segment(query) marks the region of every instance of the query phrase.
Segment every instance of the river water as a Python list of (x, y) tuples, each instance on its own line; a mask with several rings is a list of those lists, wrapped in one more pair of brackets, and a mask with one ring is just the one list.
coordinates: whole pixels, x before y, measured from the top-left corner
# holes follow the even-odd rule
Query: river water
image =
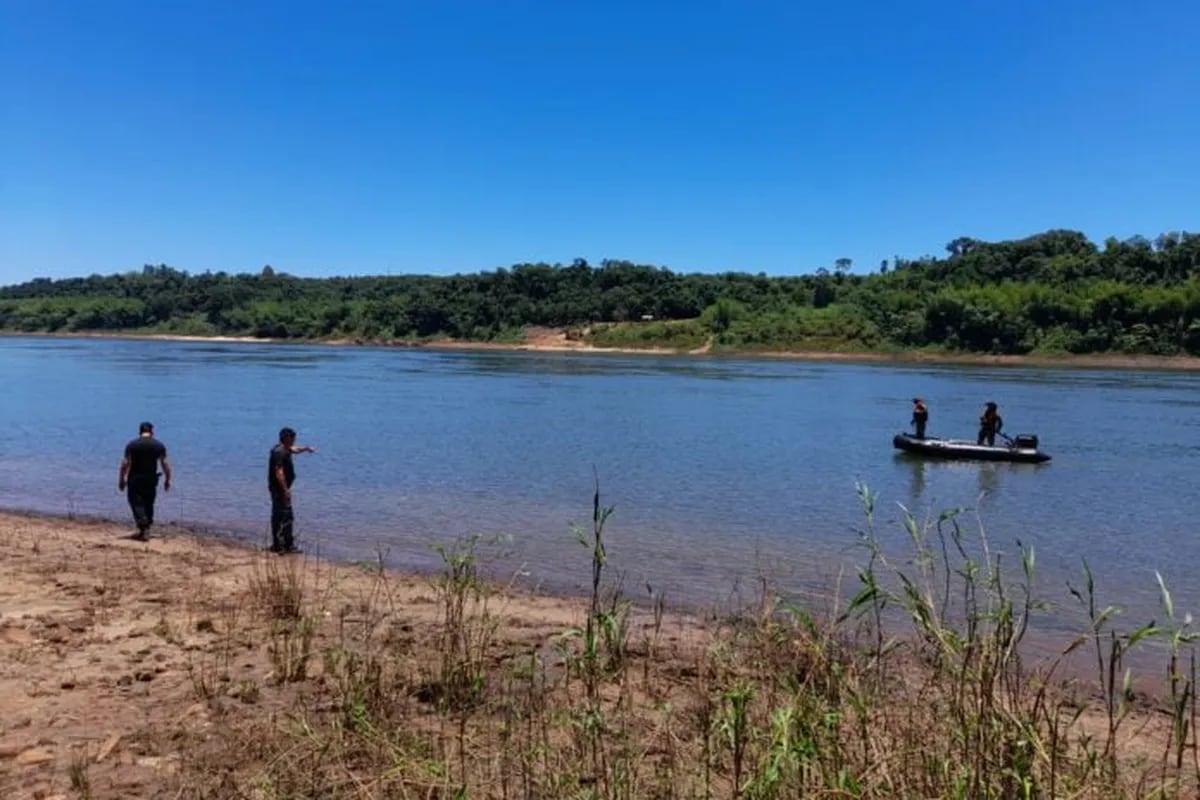
[[(990, 547), (1014, 563), (1018, 540), (1037, 552), (1037, 591), (1066, 617), (1075, 604), (1066, 586), (1080, 584), (1084, 558), (1095, 572), (1102, 603), (1120, 603), (1130, 624), (1161, 616), (1156, 570), (1172, 589), (1178, 614), (1200, 605), (1196, 475), (1200, 475), (1200, 374), (1182, 372), (825, 363), (764, 359), (450, 351), (229, 343), (7, 337), (0, 340), (0, 508), (129, 519), (116, 483), (122, 448), (144, 418), (153, 421), (176, 469), (175, 491), (160, 496), (159, 518), (259, 544), (267, 540), (266, 458), (281, 426), (290, 425), (320, 452), (296, 457), (298, 538), (307, 549), (345, 560), (385, 559), (393, 567), (436, 570), (439, 557), (431, 546), (478, 534), (492, 573), (556, 591), (581, 591), (590, 583), (589, 554), (571, 531), (572, 523), (590, 524), (593, 483), (598, 477), (602, 504), (615, 507), (606, 529), (611, 569), (634, 598), (657, 591), (688, 605), (719, 608), (751, 601), (764, 577), (787, 595), (812, 603), (853, 590), (864, 516), (855, 489), (860, 481), (877, 494), (874, 529), (899, 565), (907, 552), (901, 505), (922, 516), (956, 506), (975, 545), (981, 525)], [(890, 437), (908, 424), (911, 397), (920, 394), (931, 405), (930, 435), (972, 437), (983, 402), (997, 400), (1009, 433), (1036, 432), (1054, 460), (1044, 465), (931, 462), (893, 452)]]

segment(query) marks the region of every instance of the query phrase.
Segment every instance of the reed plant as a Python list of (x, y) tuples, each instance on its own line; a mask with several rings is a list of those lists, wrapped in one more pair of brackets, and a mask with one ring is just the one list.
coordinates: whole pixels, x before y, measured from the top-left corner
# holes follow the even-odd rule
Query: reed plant
[[(261, 687), (261, 699), (242, 714), (220, 717), (221, 734), (191, 749), (173, 789), (180, 797), (647, 798), (940, 797), (951, 798), (1192, 797), (1200, 787), (1196, 726), (1196, 633), (1191, 616), (1177, 612), (1165, 581), (1159, 578), (1162, 621), (1123, 629), (1118, 607), (1106, 604), (1085, 561), (1082, 584), (1069, 590), (1087, 615), (1086, 627), (1048, 658), (1030, 659), (1025, 642), (1051, 604), (1039, 582), (1035, 549), (1021, 542), (999, 547), (965, 508), (919, 514), (900, 506), (897, 528), (881, 526), (876, 493), (861, 484), (860, 564), (855, 589), (823, 612), (795, 603), (764, 581), (756, 611), (704, 619), (673, 613), (652, 587), (641, 604), (623, 595), (621, 575), (610, 575), (608, 527), (615, 511), (602, 502), (598, 480), (592, 494), (590, 526), (572, 528), (588, 555), (587, 598), (580, 601), (578, 625), (547, 626), (506, 613), (517, 590), (482, 579), (477, 536), (438, 548), (443, 564), (425, 594), (407, 597), (383, 565), (326, 583), (321, 591), (303, 573), (315, 564), (259, 568), (251, 585), (262, 601), (235, 623), (272, 632), (265, 645), (284, 680)], [(1163, 658), (1161, 692), (1138, 693), (1129, 654), (1151, 645)], [(1067, 669), (1071, 658), (1089, 652), (1093, 674)]]

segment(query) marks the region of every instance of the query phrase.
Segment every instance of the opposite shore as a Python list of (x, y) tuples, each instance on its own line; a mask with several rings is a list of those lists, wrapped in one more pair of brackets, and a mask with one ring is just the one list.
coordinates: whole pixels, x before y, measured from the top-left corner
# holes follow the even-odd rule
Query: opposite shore
[(0, 337), (65, 338), (262, 344), (419, 349), (437, 350), (634, 355), (658, 355), (772, 359), (823, 362), (1062, 368), (1200, 371), (1200, 357), (1110, 353), (1096, 354), (1043, 354), (1009, 355), (924, 350), (868, 351), (725, 349), (714, 350), (710, 344), (695, 349), (678, 349), (659, 347), (601, 347), (570, 337), (564, 329), (529, 328), (523, 340), (499, 342), (475, 341), (440, 338), (427, 340), (283, 339), (237, 336), (124, 332), (28, 332), (0, 331)]

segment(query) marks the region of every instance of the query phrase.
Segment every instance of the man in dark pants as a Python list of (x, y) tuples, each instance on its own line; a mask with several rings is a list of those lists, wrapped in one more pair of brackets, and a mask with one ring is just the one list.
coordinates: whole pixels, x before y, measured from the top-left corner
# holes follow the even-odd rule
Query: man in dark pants
[(997, 403), (990, 401), (986, 403), (984, 412), (980, 418), (980, 427), (977, 439), (979, 445), (987, 444), (989, 446), (995, 446), (995, 437), (1002, 429), (1003, 421), (998, 412)]
[(299, 446), (295, 444), (296, 432), (287, 426), (279, 432), (279, 443), (272, 448), (269, 458), (268, 481), (272, 505), (271, 522), (271, 532), (272, 538), (271, 551), (280, 554), (300, 552), (294, 543), (294, 517), (291, 500), (291, 488), (295, 478), (292, 455), (296, 453), (316, 453), (316, 448), (309, 446)]
[(915, 437), (919, 439), (924, 439), (929, 415), (927, 407), (922, 398), (913, 398), (913, 409), (911, 422), (915, 429)]
[(164, 490), (169, 492), (172, 478), (171, 469), (164, 444), (155, 438), (153, 424), (143, 421), (139, 426), (139, 436), (126, 445), (119, 472), (118, 489), (127, 492), (127, 497), (138, 531), (134, 538), (145, 541), (154, 520), (154, 509), (160, 463), (164, 480)]

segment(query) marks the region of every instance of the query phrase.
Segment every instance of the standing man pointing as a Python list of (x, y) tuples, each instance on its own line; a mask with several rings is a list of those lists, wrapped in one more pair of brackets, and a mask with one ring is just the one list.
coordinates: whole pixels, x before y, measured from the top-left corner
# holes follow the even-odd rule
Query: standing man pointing
[(295, 471), (291, 455), (298, 453), (315, 453), (317, 448), (310, 446), (299, 446), (295, 444), (296, 432), (288, 426), (279, 431), (279, 443), (270, 450), (268, 473), (268, 480), (272, 506), (271, 518), (272, 552), (283, 554), (300, 552), (294, 542), (294, 516), (291, 499), (291, 488), (295, 478)]

